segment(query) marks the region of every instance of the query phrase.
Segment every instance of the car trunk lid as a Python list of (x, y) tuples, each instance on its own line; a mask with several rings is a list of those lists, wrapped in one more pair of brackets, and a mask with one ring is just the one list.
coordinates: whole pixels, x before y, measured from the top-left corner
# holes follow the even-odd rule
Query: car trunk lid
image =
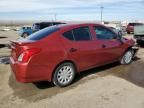
[(19, 56), (24, 50), (28, 49), (29, 44), (33, 43), (36, 41), (28, 40), (16, 40), (14, 41), (10, 41), (11, 55), (11, 57), (15, 60), (17, 60)]

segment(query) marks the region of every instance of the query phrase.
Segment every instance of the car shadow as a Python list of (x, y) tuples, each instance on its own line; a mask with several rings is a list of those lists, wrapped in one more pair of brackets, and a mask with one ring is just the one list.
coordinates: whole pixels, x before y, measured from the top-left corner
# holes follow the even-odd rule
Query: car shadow
[[(105, 71), (114, 67), (115, 67), (119, 66), (119, 62), (114, 62), (116, 63), (109, 64), (102, 66), (91, 69), (81, 72), (79, 75), (77, 75), (74, 81), (75, 82), (77, 82), (82, 79), (89, 76), (96, 74), (100, 74), (101, 77), (112, 73), (109, 73), (105, 72)], [(88, 80), (89, 80), (89, 79), (88, 78)]]
[[(14, 95), (31, 102), (35, 102), (40, 100), (43, 99), (49, 98), (56, 95), (73, 89), (80, 85), (85, 83), (93, 79), (95, 79), (99, 77), (104, 77), (108, 75), (113, 75), (120, 78), (125, 79), (124, 75), (121, 73), (125, 73), (123, 72), (127, 71), (126, 68), (131, 68), (131, 66), (129, 65), (126, 66), (120, 65), (119, 64), (117, 61), (116, 63), (114, 63), (99, 67), (95, 68), (85, 71), (81, 72), (78, 76), (77, 74), (76, 77), (73, 83), (70, 85), (66, 87), (62, 88), (57, 87), (52, 83), (47, 81), (43, 81), (34, 83), (30, 83), (26, 84), (17, 82), (13, 74), (10, 75), (9, 80), (9, 86), (13, 89), (13, 93)], [(140, 58), (136, 58), (132, 64), (133, 65), (138, 61), (139, 63)], [(128, 81), (133, 82), (129, 78)], [(130, 74), (130, 71), (129, 72)]]
[[(119, 63), (117, 62), (110, 64), (95, 68), (84, 71), (83, 71), (79, 74), (77, 74), (74, 80), (72, 85), (69, 85), (73, 87), (78, 85), (79, 84), (83, 83), (88, 80), (89, 80), (89, 78), (87, 80), (83, 80), (81, 83), (81, 79), (86, 78), (86, 77), (97, 73), (101, 73), (103, 71), (114, 67), (119, 65)], [(33, 83), (38, 89), (45, 89), (50, 88), (56, 86), (51, 82), (45, 81), (42, 81)], [(102, 74), (105, 75), (107, 74)], [(90, 78), (90, 80), (91, 79), (93, 78)]]
[(133, 58), (133, 60), (134, 62), (139, 60), (142, 59), (136, 56)]
[(144, 88), (144, 73), (143, 68), (144, 70), (143, 65), (144, 67), (144, 62), (143, 61), (139, 61), (135, 63), (132, 63), (131, 65), (123, 67), (123, 68), (119, 73), (115, 74), (112, 74), (115, 76), (123, 79), (129, 82), (130, 82), (135, 85), (140, 87)]
[[(120, 65), (120, 63), (119, 62), (115, 62), (115, 63), (108, 64), (103, 66), (98, 67), (84, 71), (80, 72), (80, 74), (77, 74), (74, 80), (72, 85), (69, 85), (72, 87), (77, 86), (77, 85), (85, 82), (89, 80), (98, 77), (96, 76), (87, 78), (88, 76), (100, 74), (98, 75), (101, 77), (108, 75), (116, 73), (113, 71), (105, 72), (105, 71), (110, 69), (119, 67)], [(44, 89), (51, 88), (55, 86), (53, 83), (46, 81), (42, 81), (33, 83), (38, 89)], [(139, 60), (140, 60), (140, 58), (136, 56), (133, 60), (135, 62)], [(85, 78), (85, 80), (80, 80), (84, 78)]]
[(33, 84), (39, 89), (44, 89), (51, 88), (55, 86), (53, 83), (46, 81), (41, 81), (39, 82), (34, 82)]

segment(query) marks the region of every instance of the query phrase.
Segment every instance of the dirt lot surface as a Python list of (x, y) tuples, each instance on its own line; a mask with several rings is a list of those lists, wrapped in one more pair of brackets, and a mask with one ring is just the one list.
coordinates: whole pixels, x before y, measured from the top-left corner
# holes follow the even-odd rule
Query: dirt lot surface
[[(65, 88), (57, 88), (52, 84), (48, 82), (41, 82), (33, 84), (34, 83), (25, 84), (17, 82), (14, 77), (11, 71), (9, 64), (4, 64), (0, 64), (0, 108), (144, 108), (144, 48), (140, 48), (139, 53), (138, 51), (137, 57), (132, 64), (124, 66), (125, 65), (120, 65), (116, 63), (97, 68), (86, 71), (77, 76), (75, 81), (72, 85)], [(5, 44), (9, 43), (9, 40), (18, 38), (18, 34), (14, 31), (8, 31), (4, 32), (0, 31), (0, 37), (7, 37), (0, 39), (0, 44)], [(0, 57), (7, 57), (10, 51), (6, 48), (0, 48)], [(7, 63), (8, 58), (0, 58), (0, 61), (4, 61)]]

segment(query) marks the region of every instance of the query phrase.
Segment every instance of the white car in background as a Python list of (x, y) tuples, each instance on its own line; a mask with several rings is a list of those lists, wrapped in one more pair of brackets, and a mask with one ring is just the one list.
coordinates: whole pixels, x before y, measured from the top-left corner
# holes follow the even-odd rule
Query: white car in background
[(10, 31), (11, 30), (10, 27), (0, 27), (0, 31)]

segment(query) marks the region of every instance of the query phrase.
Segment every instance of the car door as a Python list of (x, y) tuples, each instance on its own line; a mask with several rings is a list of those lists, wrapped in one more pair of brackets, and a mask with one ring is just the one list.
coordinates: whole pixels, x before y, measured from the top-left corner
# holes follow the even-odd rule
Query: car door
[(98, 63), (98, 59), (97, 62), (95, 57), (99, 58), (97, 54), (99, 54), (96, 51), (95, 41), (93, 40), (92, 33), (91, 34), (89, 26), (85, 26), (83, 27), (79, 27), (71, 30), (64, 33), (63, 34), (63, 35), (66, 39), (63, 40), (64, 46), (65, 46), (68, 53), (68, 58), (74, 61), (75, 61), (75, 62), (79, 68), (79, 70), (85, 70), (90, 68), (94, 66)]
[(103, 26), (99, 25), (93, 27), (96, 35), (96, 42), (97, 40), (100, 44), (101, 42), (101, 53), (103, 56), (101, 60), (101, 63), (106, 64), (110, 62), (111, 62), (115, 61), (119, 59), (121, 55), (123, 50), (122, 49), (122, 43), (120, 41), (119, 39), (118, 41), (117, 34), (115, 33), (111, 30)]

